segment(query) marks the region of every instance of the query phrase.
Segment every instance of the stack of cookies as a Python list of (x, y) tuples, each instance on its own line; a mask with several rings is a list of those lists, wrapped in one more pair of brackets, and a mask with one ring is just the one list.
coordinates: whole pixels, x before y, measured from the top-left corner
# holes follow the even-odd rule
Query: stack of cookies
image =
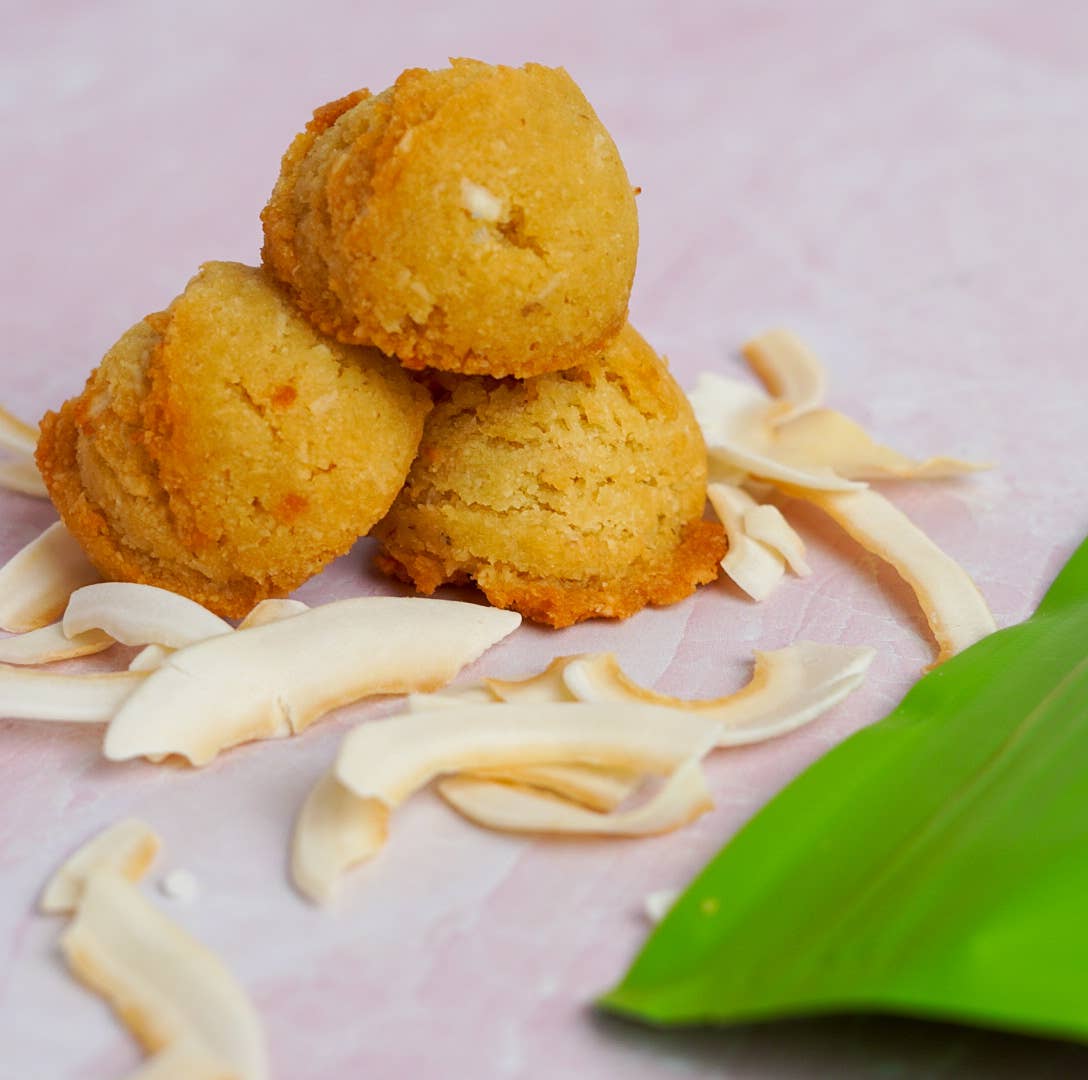
[(38, 463), (63, 519), (105, 577), (161, 584), (228, 616), (242, 615), (260, 598), (287, 593), (369, 532), (381, 542), (377, 565), (427, 594), (443, 583), (476, 583), (492, 603), (556, 627), (595, 616), (626, 617), (647, 604), (672, 604), (715, 576), (726, 545), (720, 525), (705, 521), (706, 451), (688, 403), (663, 362), (625, 320), (638, 247), (635, 197), (615, 144), (567, 73), (533, 64), (515, 70), (463, 59), (440, 71), (409, 70), (381, 95), (359, 92), (320, 108), (291, 146), (264, 214), (263, 269), (208, 263), (166, 311), (149, 317), (125, 334), (92, 375), (82, 395), (43, 418)]

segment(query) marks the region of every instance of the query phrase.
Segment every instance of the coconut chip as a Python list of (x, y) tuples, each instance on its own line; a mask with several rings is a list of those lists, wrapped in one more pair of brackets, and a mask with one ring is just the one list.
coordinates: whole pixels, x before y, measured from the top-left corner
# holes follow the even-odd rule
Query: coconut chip
[(91, 630), (71, 638), (64, 634), (62, 624), (58, 622), (22, 634), (0, 639), (0, 662), (9, 664), (25, 666), (46, 664), (96, 654), (109, 648), (115, 643), (113, 638), (100, 630)]
[(805, 545), (798, 533), (788, 523), (778, 507), (768, 504), (759, 504), (748, 509), (743, 516), (744, 531), (749, 538), (764, 545), (782, 557), (790, 570), (799, 577), (808, 577), (812, 572), (805, 557)]
[(33, 459), (19, 456), (6, 460), (0, 460), (0, 486), (19, 493), (40, 498), (49, 498), (48, 492)]
[(516, 613), (453, 601), (380, 597), (352, 599), (329, 604), (281, 621), (203, 641), (179, 650), (165, 660), (115, 716), (106, 734), (105, 755), (112, 761), (147, 755), (179, 754), (195, 765), (207, 764), (222, 749), (254, 739), (282, 737), (300, 732), (326, 712), (366, 696), (435, 689), (517, 627), (521, 620)]
[(935, 637), (939, 650), (936, 665), (996, 630), (996, 623), (981, 593), (963, 568), (946, 554), (904, 514), (877, 492), (868, 490), (844, 494), (797, 491), (797, 495), (816, 504), (862, 546), (893, 566), (914, 591)]
[(117, 822), (90, 840), (69, 857), (46, 885), (39, 903), (39, 911), (49, 914), (69, 914), (77, 911), (89, 875), (104, 868), (109, 868), (134, 883), (141, 880), (150, 867), (161, 845), (161, 840), (145, 822), (130, 818)]
[(132, 658), (126, 669), (131, 672), (141, 672), (148, 673), (162, 666), (166, 659), (176, 650), (157, 644), (151, 644), (146, 646)]
[(736, 694), (709, 700), (690, 700), (661, 695), (636, 684), (623, 673), (613, 654), (599, 654), (582, 659), (566, 668), (565, 677), (570, 688), (580, 701), (638, 705), (654, 705), (706, 716), (723, 724), (719, 747), (736, 746), (771, 738), (791, 731), (812, 720), (847, 696), (860, 684), (876, 652), (872, 649), (801, 642), (780, 650), (756, 652), (752, 679)]
[(150, 903), (130, 881), (111, 869), (99, 869), (88, 875), (75, 919), (61, 938), (61, 946), (72, 972), (93, 990), (102, 995), (145, 1048), (154, 1053), (179, 1043), (196, 1045), (208, 1055), (225, 1063), (240, 1080), (263, 1080), (268, 1074), (267, 1051), (259, 1019), (248, 997), (216, 955), (190, 937)]
[(9, 560), (0, 570), (0, 628), (19, 633), (43, 627), (61, 616), (73, 591), (99, 579), (99, 575), (87, 560), (81, 548), (62, 523), (58, 522), (48, 528)]
[(300, 614), (310, 610), (310, 606), (299, 600), (271, 598), (261, 601), (248, 613), (238, 626), (238, 630), (251, 629)]
[(0, 717), (10, 719), (91, 723), (108, 721), (147, 676), (134, 672), (75, 675), (33, 670), (0, 664)]
[(446, 777), (438, 781), (438, 791), (453, 808), (479, 825), (504, 831), (634, 837), (660, 834), (686, 825), (713, 807), (699, 755), (679, 766), (656, 794), (637, 807), (610, 813), (599, 813), (531, 788), (461, 775)]
[(322, 778), (309, 795), (296, 824), (292, 853), (292, 876), (303, 894), (321, 901), (330, 895), (337, 877), (349, 866), (373, 855), (384, 844), (390, 811), (418, 789), (440, 775), (478, 769), (565, 763), (579, 763), (622, 768), (639, 773), (671, 774), (688, 759), (701, 757), (719, 736), (715, 722), (689, 715), (667, 715), (661, 709), (624, 706), (541, 703), (537, 704), (463, 706), (453, 724), (448, 708), (364, 723), (343, 741), (333, 772)]
[(791, 332), (779, 329), (769, 331), (749, 341), (742, 346), (742, 354), (752, 370), (763, 383), (768, 393), (778, 401), (769, 418), (774, 424), (802, 415), (822, 403), (826, 387), (826, 375), (824, 367), (811, 351)]
[(642, 779), (641, 773), (630, 769), (607, 768), (590, 765), (564, 765), (559, 764), (470, 770), (460, 775), (491, 781), (496, 781), (539, 789), (602, 813), (612, 811), (637, 789)]
[(103, 630), (119, 642), (132, 646), (155, 644), (176, 649), (219, 635), (233, 632), (231, 625), (194, 601), (173, 592), (150, 585), (124, 582), (101, 582), (80, 588), (71, 595), (63, 620), (64, 633), (73, 636), (95, 628)]
[(444, 707), (459, 707), (470, 704), (497, 704), (501, 701), (482, 683), (473, 683), (460, 686), (452, 686), (433, 693), (413, 693), (407, 696), (406, 707), (407, 712), (422, 712)]
[(707, 496), (727, 535), (728, 549), (720, 564), (724, 572), (735, 584), (756, 601), (763, 601), (784, 577), (786, 561), (781, 554), (748, 534), (745, 522), (748, 511), (758, 508), (756, 501), (739, 487), (722, 483), (710, 483), (707, 488)]

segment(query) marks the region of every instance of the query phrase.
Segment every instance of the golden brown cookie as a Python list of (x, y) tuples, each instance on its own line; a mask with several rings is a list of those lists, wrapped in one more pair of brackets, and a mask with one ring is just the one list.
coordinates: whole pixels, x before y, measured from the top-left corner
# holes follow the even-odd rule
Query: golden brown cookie
[(363, 90), (321, 108), (285, 154), (278, 183), (264, 212), (264, 264), (290, 288), (299, 305), (318, 327), (344, 341), (375, 345), (412, 368), (432, 367), (462, 373), (523, 377), (573, 366), (600, 354), (624, 324), (635, 265), (638, 235), (634, 194), (614, 143), (578, 87), (563, 70), (529, 64), (517, 69), (455, 59), (450, 69), (405, 71), (391, 88), (375, 96)]
[(625, 618), (648, 604), (675, 603), (715, 577), (727, 544), (720, 524), (703, 520), (707, 473), (705, 445), (687, 400), (653, 349), (628, 325), (602, 360), (526, 380), (443, 377), (446, 394), (429, 417), (417, 460), (389, 514), (372, 531), (383, 544), (377, 565), (428, 594), (441, 584), (474, 581), (492, 603), (558, 628), (594, 616)]
[(294, 309), (280, 287), (258, 268), (215, 262), (206, 264), (167, 311), (149, 316), (127, 332), (92, 373), (82, 394), (42, 420), (37, 462), (62, 518), (104, 577), (158, 585), (189, 596), (228, 618), (244, 615), (259, 599), (288, 592), (345, 551), (384, 514), (402, 484), (419, 442), (430, 397), (394, 362), (374, 351), (323, 339)]

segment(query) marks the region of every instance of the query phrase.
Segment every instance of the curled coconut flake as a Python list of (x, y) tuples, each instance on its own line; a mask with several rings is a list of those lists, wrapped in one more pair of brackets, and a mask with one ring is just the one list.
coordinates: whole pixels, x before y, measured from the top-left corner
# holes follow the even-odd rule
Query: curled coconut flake
[(263, 1080), (268, 1074), (267, 1050), (259, 1019), (246, 994), (216, 955), (193, 939), (146, 900), (131, 882), (107, 868), (89, 874), (75, 919), (61, 938), (61, 946), (72, 972), (89, 987), (102, 995), (145, 1048), (154, 1052), (181, 1042), (193, 1042), (226, 1063), (241, 1080)]
[(491, 781), (498, 781), (542, 790), (602, 813), (612, 811), (637, 789), (642, 779), (640, 772), (626, 769), (601, 767), (590, 765), (564, 765), (558, 764), (470, 770), (459, 775)]
[(33, 459), (19, 456), (6, 460), (0, 460), (0, 486), (19, 493), (40, 498), (49, 498), (48, 492)]
[(805, 545), (798, 533), (788, 523), (777, 506), (762, 504), (749, 508), (743, 515), (743, 527), (747, 536), (771, 549), (783, 558), (791, 571), (799, 577), (809, 576), (812, 572), (805, 558)]
[(26, 720), (92, 723), (108, 721), (146, 678), (143, 674), (130, 672), (80, 675), (31, 670), (0, 664), (0, 718)]
[[(543, 704), (464, 707), (452, 724), (448, 710), (405, 715), (363, 724), (345, 737), (333, 773), (342, 786), (361, 801), (352, 804), (352, 863), (367, 858), (380, 848), (391, 810), (418, 789), (440, 775), (481, 768), (563, 763), (583, 763), (628, 769), (641, 773), (670, 774), (689, 758), (701, 756), (720, 736), (715, 722), (692, 714), (666, 713), (655, 707), (547, 703)], [(296, 850), (309, 844), (303, 813), (296, 834)]]
[(149, 673), (162, 666), (165, 661), (175, 650), (168, 647), (156, 644), (149, 644), (133, 657), (128, 666), (128, 671)]
[(100, 630), (91, 630), (72, 638), (65, 636), (61, 623), (57, 622), (26, 633), (0, 639), (0, 662), (23, 666), (40, 665), (92, 655), (108, 649), (115, 643), (113, 638)]
[(656, 794), (637, 807), (610, 813), (600, 813), (530, 788), (458, 775), (443, 778), (438, 784), (439, 793), (459, 813), (482, 826), (505, 831), (582, 835), (635, 836), (655, 835), (682, 827), (713, 807), (699, 755), (690, 759), (676, 769)]
[(826, 388), (826, 373), (822, 364), (800, 339), (788, 330), (777, 329), (766, 332), (742, 345), (742, 354), (752, 370), (763, 383), (768, 393), (777, 400), (777, 405), (771, 416), (771, 422), (778, 423), (802, 415), (816, 407), (823, 401)]
[(726, 575), (755, 601), (762, 601), (773, 591), (783, 578), (785, 571), (785, 560), (779, 553), (748, 534), (745, 525), (745, 515), (758, 506), (754, 499), (739, 487), (720, 483), (710, 483), (707, 489), (707, 496), (727, 535), (728, 549), (720, 564)]
[(310, 610), (310, 606), (299, 600), (271, 598), (261, 601), (248, 613), (238, 626), (238, 630), (251, 629), (298, 615)]
[(18, 454), (32, 458), (35, 453), (39, 435), (37, 428), (23, 421), (4, 408), (0, 405), (0, 445)]
[(455, 601), (379, 597), (351, 599), (329, 604), (278, 622), (196, 643), (170, 655), (114, 717), (105, 737), (105, 756), (112, 760), (177, 753), (196, 765), (207, 764), (220, 750), (254, 739), (281, 737), (300, 732), (328, 711), (367, 696), (435, 689), (521, 624), (518, 614)]
[(718, 745), (723, 747), (747, 744), (787, 733), (811, 721), (852, 692), (861, 682), (876, 652), (872, 649), (799, 642), (782, 650), (756, 651), (752, 679), (740, 691), (722, 698), (692, 701), (658, 694), (636, 684), (622, 672), (613, 654), (596, 654), (569, 665), (565, 674), (569, 688), (582, 701), (653, 705), (702, 715), (722, 723), (722, 731)]
[(868, 490), (843, 494), (796, 491), (796, 495), (818, 505), (859, 544), (894, 567), (915, 593), (936, 640), (939, 650), (936, 665), (996, 630), (996, 623), (981, 593), (964, 569), (944, 552), (904, 514), (876, 491)]
[(85, 844), (66, 860), (46, 885), (39, 903), (39, 911), (49, 914), (69, 914), (76, 911), (82, 898), (87, 880), (91, 874), (107, 867), (133, 883), (141, 880), (151, 865), (161, 845), (160, 837), (144, 822), (131, 818), (117, 822), (100, 833)]
[(563, 678), (563, 673), (567, 665), (577, 657), (561, 656), (555, 659), (540, 673), (520, 681), (485, 678), (484, 683), (497, 699), (509, 704), (516, 703), (525, 704), (576, 700), (570, 693)]
[(0, 628), (19, 633), (37, 629), (48, 624), (61, 616), (73, 591), (99, 579), (99, 575), (87, 560), (81, 548), (62, 523), (57, 522), (24, 547), (0, 569)]
[(406, 712), (424, 712), (439, 708), (460, 707), (467, 705), (499, 704), (500, 700), (487, 687), (484, 683), (473, 683), (460, 686), (452, 686), (436, 692), (428, 693), (414, 693), (407, 695)]
[(811, 467), (780, 461), (775, 455), (773, 421), (778, 404), (758, 389), (745, 383), (711, 373), (704, 373), (688, 396), (705, 439), (709, 456), (729, 468), (777, 483), (815, 490), (848, 491), (864, 488), (864, 484), (843, 478), (827, 467)]
[(855, 480), (904, 479), (938, 479), (952, 477), (990, 468), (989, 464), (974, 463), (947, 457), (934, 457), (917, 461), (875, 441), (862, 427), (845, 415), (830, 409), (820, 409), (791, 420), (776, 429), (773, 448), (775, 458), (784, 463), (807, 468), (830, 468), (840, 475)]
[(232, 633), (233, 629), (228, 623), (199, 604), (183, 596), (154, 586), (125, 582), (101, 582), (78, 589), (71, 596), (62, 621), (65, 633), (71, 637), (97, 627), (125, 645), (138, 646), (157, 644), (176, 649), (222, 634)]

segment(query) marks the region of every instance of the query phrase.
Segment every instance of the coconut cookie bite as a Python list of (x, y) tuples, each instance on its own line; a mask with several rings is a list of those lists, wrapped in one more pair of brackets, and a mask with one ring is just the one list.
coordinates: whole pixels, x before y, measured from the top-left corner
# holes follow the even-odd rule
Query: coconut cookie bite
[(595, 616), (625, 618), (647, 605), (673, 604), (715, 577), (727, 544), (720, 524), (703, 520), (707, 473), (705, 445), (687, 400), (661, 360), (631, 326), (626, 326), (603, 359), (527, 380), (441, 377), (437, 405), (428, 420), (418, 456), (391, 511), (372, 531), (382, 544), (377, 565), (427, 594), (443, 583), (476, 583), (491, 603), (557, 628)]
[(125, 333), (89, 378), (83, 393), (43, 419), (36, 458), (57, 510), (96, 568), (107, 578), (154, 584), (181, 593), (230, 618), (244, 615), (258, 600), (290, 591), (346, 550), (385, 513), (403, 482), (418, 445), (431, 399), (395, 362), (370, 349), (347, 346), (321, 336), (293, 308), (283, 290), (261, 270), (232, 263), (207, 263), (165, 313), (152, 314)]
[(285, 154), (279, 179), (264, 213), (264, 261), (317, 326), (343, 341), (374, 345), (411, 368), (431, 367), (459, 373), (525, 377), (582, 363), (602, 353), (624, 324), (635, 266), (638, 234), (634, 194), (615, 144), (567, 72), (534, 64), (514, 68), (456, 59), (448, 70), (406, 70), (388, 90), (374, 96), (363, 90), (321, 108)]

